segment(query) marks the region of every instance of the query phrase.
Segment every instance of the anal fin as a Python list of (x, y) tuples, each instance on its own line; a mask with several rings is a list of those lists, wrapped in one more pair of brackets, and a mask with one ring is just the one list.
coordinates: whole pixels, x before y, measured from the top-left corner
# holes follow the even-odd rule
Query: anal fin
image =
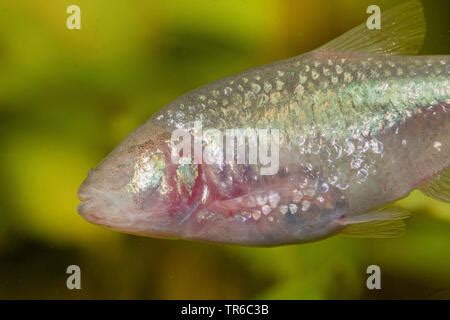
[(428, 196), (446, 202), (450, 202), (450, 166), (440, 173), (432, 178), (424, 185), (420, 187), (420, 190)]
[(341, 232), (343, 234), (354, 237), (371, 238), (389, 238), (401, 236), (405, 230), (405, 222), (404, 220), (410, 217), (410, 213), (404, 210), (398, 209), (384, 209), (382, 210), (349, 217), (340, 220), (337, 222), (345, 227)]

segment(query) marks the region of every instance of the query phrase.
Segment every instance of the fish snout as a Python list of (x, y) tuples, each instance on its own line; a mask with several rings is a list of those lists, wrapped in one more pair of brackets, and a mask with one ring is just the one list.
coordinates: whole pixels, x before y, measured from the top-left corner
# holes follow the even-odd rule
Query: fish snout
[(83, 181), (78, 190), (78, 198), (83, 204), (83, 202), (87, 202), (92, 196), (93, 191), (93, 187), (91, 186), (92, 182), (93, 169), (91, 169), (88, 174), (88, 177)]
[(129, 218), (126, 214), (126, 211), (122, 210), (121, 197), (122, 196), (114, 194), (109, 190), (103, 190), (100, 184), (96, 183), (97, 179), (95, 176), (95, 170), (91, 170), (88, 176), (78, 190), (78, 197), (81, 202), (78, 207), (78, 211), (81, 216), (88, 221), (95, 224), (113, 227), (114, 226), (121, 226), (129, 224)]

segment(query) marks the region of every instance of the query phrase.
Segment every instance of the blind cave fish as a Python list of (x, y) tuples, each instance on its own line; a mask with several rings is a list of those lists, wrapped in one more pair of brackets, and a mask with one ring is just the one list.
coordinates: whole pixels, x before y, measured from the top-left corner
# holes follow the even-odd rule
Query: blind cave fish
[[(420, 1), (411, 1), (382, 13), (380, 30), (369, 30), (364, 23), (319, 48), (292, 58), (250, 70), (212, 83), (179, 97), (154, 115), (110, 153), (88, 176), (79, 189), (79, 213), (89, 222), (127, 233), (153, 237), (171, 238), (255, 246), (272, 246), (316, 241), (338, 234), (345, 234), (360, 237), (393, 237), (403, 233), (409, 213), (399, 209), (390, 209), (389, 204), (408, 195), (413, 189), (419, 189), (427, 195), (450, 203), (450, 55), (416, 55), (423, 44), (426, 26)], [(189, 133), (189, 139), (184, 136), (179, 132)]]

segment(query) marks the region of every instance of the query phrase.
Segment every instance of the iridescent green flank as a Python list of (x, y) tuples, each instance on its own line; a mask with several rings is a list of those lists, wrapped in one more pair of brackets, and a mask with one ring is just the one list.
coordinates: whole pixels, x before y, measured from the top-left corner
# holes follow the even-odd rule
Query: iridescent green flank
[(188, 97), (183, 97), (160, 115), (158, 119), (168, 119), (169, 123), (177, 127), (182, 126), (189, 127), (197, 120), (202, 120), (203, 125), (219, 129), (248, 127), (252, 126), (264, 128), (270, 127), (283, 129), (287, 136), (296, 139), (300, 136), (315, 136), (318, 132), (328, 139), (343, 138), (361, 134), (377, 133), (380, 128), (391, 126), (408, 118), (421, 107), (444, 103), (450, 98), (450, 61), (449, 56), (407, 57), (353, 53), (346, 54), (331, 52), (314, 52), (264, 68), (252, 70), (201, 89)]
[[(370, 133), (375, 134), (383, 127), (390, 127), (403, 121), (416, 112), (419, 108), (445, 102), (449, 97), (449, 57), (394, 57), (356, 57), (346, 59), (334, 60), (328, 59), (322, 63), (324, 67), (312, 68), (310, 73), (306, 72), (307, 68), (299, 73), (300, 80), (294, 92), (294, 97), (290, 102), (290, 110), (289, 117), (300, 120), (304, 125), (305, 133), (311, 133), (311, 130), (318, 130), (329, 139), (362, 133), (366, 135)], [(312, 84), (306, 79), (313, 78), (314, 72), (320, 73), (316, 83)], [(313, 65), (320, 62), (309, 62)]]

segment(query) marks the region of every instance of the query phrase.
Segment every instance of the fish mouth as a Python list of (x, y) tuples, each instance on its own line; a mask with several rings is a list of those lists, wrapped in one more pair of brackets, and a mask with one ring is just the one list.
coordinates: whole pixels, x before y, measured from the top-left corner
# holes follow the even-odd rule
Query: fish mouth
[(81, 216), (86, 220), (90, 222), (99, 225), (104, 223), (102, 223), (103, 219), (100, 216), (96, 214), (95, 205), (93, 201), (89, 200), (85, 201), (84, 201), (78, 205), (78, 211)]
[(94, 194), (99, 191), (93, 188), (87, 188), (84, 183), (83, 183), (78, 192), (78, 197), (80, 201), (77, 210), (82, 217), (88, 221), (97, 224), (101, 224), (102, 219), (98, 213), (100, 208), (96, 204), (96, 198)]
[(89, 198), (89, 196), (84, 196), (81, 198), (85, 199), (78, 205), (78, 213), (87, 221), (93, 224), (115, 229), (118, 228), (129, 227), (131, 222), (128, 216), (121, 214), (120, 208), (115, 208), (111, 206), (111, 204), (100, 198)]
[(131, 226), (133, 220), (130, 214), (124, 208), (120, 202), (121, 202), (117, 194), (111, 193), (106, 190), (99, 189), (96, 184), (94, 186), (88, 177), (80, 187), (78, 191), (78, 197), (80, 201), (77, 210), (80, 215), (86, 220), (91, 223), (102, 226), (115, 229), (122, 228), (127, 228)]
[(83, 184), (78, 191), (78, 199), (82, 202), (80, 203), (88, 202), (91, 198), (91, 194), (87, 189), (86, 191), (84, 187), (83, 189)]
[(90, 170), (90, 171), (87, 178), (83, 181), (78, 190), (77, 195), (81, 203), (78, 207), (78, 212), (83, 216), (87, 209), (87, 205), (93, 198), (93, 194), (95, 194), (96, 190), (92, 186), (90, 182), (92, 178), (92, 176), (93, 170)]
[(86, 220), (92, 223), (97, 224), (103, 225), (105, 220), (106, 216), (103, 211), (104, 209), (104, 201), (101, 190), (95, 188), (92, 184), (92, 169), (87, 178), (83, 182), (79, 188), (77, 195), (80, 202), (77, 209), (78, 213)]
[(84, 216), (84, 214), (88, 208), (88, 204), (92, 202), (92, 201), (95, 197), (95, 194), (99, 191), (94, 188), (93, 188), (89, 182), (89, 179), (91, 174), (89, 174), (88, 178), (85, 179), (79, 188), (77, 193), (78, 199), (79, 199), (81, 203), (78, 207), (78, 211)]

